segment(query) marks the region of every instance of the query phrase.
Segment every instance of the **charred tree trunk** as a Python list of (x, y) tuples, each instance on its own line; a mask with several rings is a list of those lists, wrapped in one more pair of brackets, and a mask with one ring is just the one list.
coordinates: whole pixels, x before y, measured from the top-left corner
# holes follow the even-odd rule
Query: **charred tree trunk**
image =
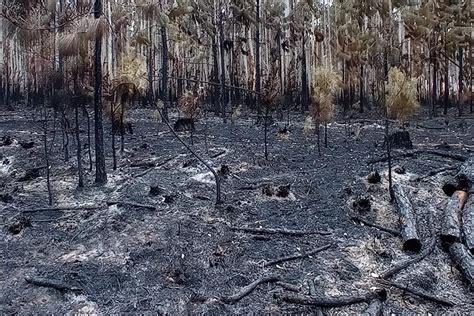
[(444, 109), (442, 114), (447, 115), (448, 111), (449, 101), (449, 62), (447, 48), (447, 42), (446, 35), (445, 33), (444, 44), (445, 63), (444, 76)]
[(462, 117), (463, 111), (463, 102), (462, 98), (463, 94), (463, 48), (459, 46), (458, 55), (459, 53), (458, 59), (459, 57), (459, 68), (458, 87), (458, 115)]
[(260, 105), (261, 101), (261, 94), (260, 96), (261, 88), (261, 76), (260, 53), (260, 0), (256, 0), (256, 37), (255, 42), (256, 40), (255, 47), (255, 68), (256, 80), (255, 84), (256, 96), (257, 118), (258, 123), (261, 119), (261, 109)]
[(309, 106), (308, 103), (308, 91), (307, 72), (307, 65), (305, 48), (306, 40), (305, 35), (303, 30), (302, 37), (302, 112), (307, 111)]
[(416, 222), (414, 209), (403, 187), (399, 184), (395, 184), (393, 187), (394, 198), (395, 198), (397, 208), (400, 214), (402, 239), (403, 239), (403, 250), (419, 251), (421, 248), (421, 243), (418, 236), (416, 228)]
[(52, 200), (52, 194), (50, 176), (50, 161), (49, 157), (48, 140), (48, 117), (47, 113), (46, 104), (44, 106), (44, 114), (43, 135), (43, 139), (44, 155), (46, 167), (46, 177), (47, 185), (48, 197), (48, 201), (49, 205), (52, 205), (53, 201)]
[(75, 130), (76, 138), (77, 152), (76, 150), (78, 169), (78, 187), (81, 188), (84, 186), (83, 174), (82, 159), (82, 149), (80, 137), (79, 118), (79, 108), (78, 110), (79, 105), (77, 103), (75, 106)]
[(468, 199), (464, 207), (462, 218), (462, 227), (463, 233), (465, 240), (466, 245), (473, 256), (474, 254), (474, 198), (473, 193)]
[(467, 249), (463, 244), (459, 243), (454, 243), (450, 246), (449, 251), (452, 259), (456, 266), (461, 272), (464, 276), (468, 282), (471, 288), (474, 286), (474, 261), (472, 257)]
[(168, 56), (169, 52), (168, 51), (168, 46), (167, 31), (165, 26), (163, 25), (161, 28), (162, 52), (162, 84), (161, 88), (163, 105), (162, 116), (163, 114), (164, 119), (168, 120), (168, 111), (170, 98), (169, 97), (168, 80), (169, 76), (168, 71), (168, 63), (169, 65)]
[(362, 63), (360, 66), (360, 89), (359, 93), (360, 99), (360, 113), (363, 113), (364, 111), (364, 67)]
[(224, 33), (224, 22), (223, 4), (221, 0), (221, 5), (219, 19), (219, 28), (220, 50), (220, 68), (221, 74), (220, 72), (221, 77), (220, 94), (220, 101), (221, 115), (225, 124), (226, 122), (226, 112), (225, 89), (225, 80), (226, 76), (225, 65), (225, 53), (224, 40), (225, 42)]
[[(213, 81), (216, 83), (220, 82), (219, 81), (219, 76), (218, 55), (218, 46), (214, 35), (212, 43), (213, 61)], [(214, 110), (216, 116), (220, 115), (219, 114), (219, 96), (218, 89), (216, 85), (213, 85), (212, 90), (212, 94)]]
[(437, 105), (438, 100), (437, 99), (437, 60), (436, 51), (433, 51), (433, 66), (432, 85), (432, 101), (431, 99), (432, 104), (432, 108), (433, 116), (436, 117), (437, 115), (436, 107)]
[(113, 170), (116, 170), (117, 168), (116, 148), (116, 144), (115, 146), (116, 141), (115, 137), (116, 131), (116, 127), (115, 114), (116, 108), (115, 110), (114, 100), (112, 100), (110, 105), (111, 117), (111, 144), (112, 148), (113, 166)]
[[(94, 108), (95, 130), (95, 158), (96, 172), (95, 183), (102, 184), (107, 181), (107, 176), (105, 168), (104, 142), (103, 137), (102, 112), (102, 65), (101, 61), (102, 49), (102, 37), (100, 33), (96, 34), (95, 45), (94, 72), (94, 81), (95, 85), (94, 90)], [(102, 0), (95, 0), (94, 9), (94, 18), (99, 19), (102, 14)]]
[(440, 237), (442, 241), (449, 243), (456, 242), (460, 242), (461, 233), (460, 218), (463, 207), (466, 200), (467, 194), (463, 191), (456, 191), (451, 197), (446, 204), (444, 208), (444, 214), (442, 227)]

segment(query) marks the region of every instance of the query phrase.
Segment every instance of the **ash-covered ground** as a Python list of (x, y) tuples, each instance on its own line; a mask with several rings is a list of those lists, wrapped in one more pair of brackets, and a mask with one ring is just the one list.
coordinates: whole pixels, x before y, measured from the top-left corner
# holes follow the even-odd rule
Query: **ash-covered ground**
[[(269, 127), (269, 161), (264, 160), (263, 127), (254, 125), (255, 119), (244, 116), (233, 125), (213, 117), (198, 121), (192, 147), (214, 168), (225, 171), (222, 177), (223, 205), (215, 206), (215, 186), (212, 174), (177, 141), (164, 124), (157, 124), (153, 110), (133, 110), (128, 114), (134, 127), (134, 135), (125, 135), (125, 152), (118, 151), (118, 169), (113, 172), (110, 145), (110, 124), (105, 123), (108, 182), (103, 186), (94, 185), (94, 173), (90, 171), (87, 150), (83, 150), (86, 186), (78, 190), (74, 134), (69, 137), (70, 160), (65, 163), (59, 122), (54, 142), (49, 134), (53, 206), (92, 206), (97, 208), (62, 210), (37, 210), (49, 207), (43, 155), (42, 130), (25, 112), (4, 112), (0, 118), (0, 136), (11, 136), (12, 144), (0, 147), (0, 224), (0, 314), (53, 313), (95, 313), (228, 314), (259, 312), (279, 313), (300, 312), (311, 313), (362, 312), (367, 306), (366, 302), (338, 308), (322, 308), (287, 303), (276, 298), (275, 293), (288, 293), (278, 282), (264, 283), (237, 302), (228, 302), (224, 298), (237, 293), (261, 276), (275, 275), (282, 281), (296, 286), (300, 294), (308, 295), (311, 287), (315, 297), (344, 297), (362, 294), (382, 286), (377, 280), (379, 273), (417, 254), (402, 251), (401, 239), (376, 229), (355, 223), (350, 217), (355, 214), (384, 227), (399, 229), (397, 210), (389, 201), (387, 163), (368, 164), (367, 160), (385, 155), (383, 121), (369, 121), (349, 124), (342, 121), (328, 125), (328, 148), (321, 142), (321, 156), (318, 155), (316, 135), (303, 133), (303, 117), (293, 117), (288, 134), (277, 133), (283, 122)], [(461, 275), (438, 242), (435, 249), (427, 258), (399, 273), (391, 280), (420, 289), (429, 294), (452, 301), (455, 307), (445, 307), (389, 287), (383, 313), (468, 313), (474, 310), (473, 297)], [(424, 248), (428, 246), (430, 237), (429, 216), (438, 232), (441, 213), (437, 207), (448, 198), (441, 189), (444, 177), (457, 171), (448, 171), (414, 182), (415, 178), (442, 167), (459, 166), (460, 161), (421, 153), (393, 161), (404, 173), (394, 173), (394, 182), (404, 184), (415, 207), (418, 231)], [(462, 119), (451, 119), (447, 126), (443, 118), (411, 122), (408, 127), (415, 149), (436, 149), (468, 156), (474, 151), (474, 118), (467, 117)], [(310, 232), (329, 231), (330, 235), (310, 234), (299, 236), (252, 233), (231, 228), (277, 228)], [(308, 252), (329, 243), (332, 247), (314, 255), (269, 266), (264, 264), (280, 257)], [(53, 280), (72, 288), (61, 291), (28, 283), (24, 279), (32, 277)], [(370, 210), (360, 213), (352, 208), (352, 201), (359, 196), (367, 196), (372, 204)], [(382, 175), (381, 183), (369, 184), (365, 178), (374, 169)], [(82, 143), (87, 144), (86, 122), (81, 118)], [(279, 185), (290, 190), (278, 195)], [(24, 144), (32, 141), (35, 145), (27, 150)], [(190, 142), (189, 134), (181, 133), (186, 142)], [(25, 173), (39, 167), (37, 174)]]

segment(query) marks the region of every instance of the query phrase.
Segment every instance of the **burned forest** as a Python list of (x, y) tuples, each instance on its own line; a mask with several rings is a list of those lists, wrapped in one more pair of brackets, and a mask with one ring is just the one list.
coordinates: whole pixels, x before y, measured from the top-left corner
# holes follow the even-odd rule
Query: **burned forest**
[(473, 9), (471, 0), (0, 0), (0, 315), (41, 314), (97, 315), (136, 314), (180, 315), (289, 314), (345, 315), (470, 314), (474, 313), (474, 204)]

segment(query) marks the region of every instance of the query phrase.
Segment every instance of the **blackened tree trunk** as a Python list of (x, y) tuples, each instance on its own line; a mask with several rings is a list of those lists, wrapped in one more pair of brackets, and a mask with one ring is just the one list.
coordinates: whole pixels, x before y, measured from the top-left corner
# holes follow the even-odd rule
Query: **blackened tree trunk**
[(309, 106), (308, 103), (308, 97), (309, 95), (307, 77), (307, 65), (306, 58), (305, 45), (306, 41), (304, 32), (303, 30), (302, 39), (302, 111), (307, 111)]
[(458, 87), (458, 112), (459, 116), (462, 116), (463, 112), (463, 102), (462, 98), (463, 92), (463, 48), (461, 47), (460, 46), (458, 51), (459, 57), (459, 68)]
[(260, 122), (262, 113), (260, 106), (260, 102), (261, 94), (260, 96), (261, 88), (261, 76), (260, 53), (260, 0), (256, 0), (256, 33), (255, 58), (256, 62), (255, 65), (256, 73), (255, 71), (256, 77), (255, 87), (256, 93), (256, 98), (257, 116), (257, 122)]
[(223, 119), (224, 123), (226, 123), (226, 112), (225, 91), (225, 80), (226, 76), (225, 67), (225, 57), (224, 40), (225, 42), (224, 33), (224, 21), (223, 4), (221, 0), (219, 19), (219, 29), (220, 51), (220, 68), (221, 73), (220, 84), (220, 97), (221, 115)]
[(163, 25), (161, 28), (162, 50), (162, 87), (161, 87), (163, 106), (164, 106), (162, 112), (163, 118), (167, 120), (168, 118), (169, 95), (168, 84), (169, 75), (168, 74), (168, 48), (167, 31), (165, 26)]
[(445, 47), (444, 48), (445, 59), (444, 84), (444, 106), (443, 115), (447, 115), (449, 103), (449, 62), (447, 48), (447, 41), (446, 36), (445, 34), (444, 43)]
[[(216, 36), (214, 36), (212, 41), (213, 63), (213, 79), (215, 83), (219, 83), (219, 76), (218, 55), (218, 45), (216, 40)], [(214, 111), (216, 116), (220, 115), (219, 114), (219, 98), (218, 89), (216, 85), (212, 85), (212, 98)]]
[(77, 148), (76, 155), (77, 153), (78, 173), (78, 187), (81, 187), (80, 188), (84, 186), (83, 174), (82, 159), (82, 150), (80, 137), (79, 118), (79, 108), (78, 110), (79, 105), (76, 103), (75, 108), (75, 126), (76, 142)]
[[(103, 137), (102, 110), (102, 65), (101, 61), (102, 49), (102, 37), (99, 32), (96, 36), (95, 46), (94, 75), (94, 80), (95, 84), (94, 91), (94, 107), (95, 129), (95, 158), (96, 172), (95, 183), (102, 184), (107, 182), (107, 176), (105, 168), (104, 142)], [(94, 18), (99, 19), (102, 14), (102, 0), (95, 0), (94, 9)]]
[(360, 113), (363, 113), (364, 111), (364, 67), (362, 63), (360, 66), (360, 89), (359, 93), (360, 99)]
[(437, 105), (437, 69), (437, 58), (436, 51), (434, 51), (432, 56), (433, 58), (433, 67), (432, 86), (432, 101), (431, 99), (432, 105), (432, 112), (434, 117), (438, 116), (437, 115), (436, 107)]

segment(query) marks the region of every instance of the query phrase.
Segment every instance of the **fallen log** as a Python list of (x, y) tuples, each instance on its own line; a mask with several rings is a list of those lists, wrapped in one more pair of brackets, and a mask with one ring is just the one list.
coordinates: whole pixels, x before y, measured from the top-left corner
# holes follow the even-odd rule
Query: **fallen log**
[(384, 227), (368, 221), (358, 216), (354, 215), (350, 217), (352, 218), (350, 219), (357, 223), (361, 223), (369, 227), (372, 227), (377, 229), (388, 233), (393, 235), (397, 237), (401, 237), (401, 233), (399, 231)]
[(421, 243), (418, 236), (416, 228), (416, 224), (415, 215), (414, 209), (403, 187), (399, 184), (395, 184), (393, 187), (393, 191), (396, 203), (397, 208), (400, 214), (401, 228), (401, 233), (403, 241), (403, 250), (409, 250), (418, 252), (421, 248)]
[(471, 289), (474, 289), (474, 259), (467, 249), (463, 244), (459, 243), (453, 243), (449, 248), (449, 252), (453, 261), (468, 282)]
[(382, 284), (388, 286), (397, 288), (404, 291), (405, 292), (410, 293), (422, 298), (441, 305), (450, 307), (454, 306), (454, 303), (448, 300), (442, 299), (444, 298), (439, 298), (423, 292), (417, 289), (404, 285), (394, 282), (381, 279), (377, 280)]
[(383, 314), (383, 300), (379, 298), (375, 298), (377, 299), (372, 300), (369, 305), (362, 313), (362, 315), (367, 316), (382, 316)]
[(280, 263), (298, 259), (306, 258), (320, 252), (328, 249), (332, 247), (334, 245), (330, 244), (325, 245), (314, 250), (309, 252), (296, 255), (287, 256), (275, 259), (264, 263), (264, 267), (266, 267), (274, 265)]
[[(418, 149), (420, 150), (416, 150), (398, 154), (394, 155), (391, 157), (393, 160), (398, 159), (413, 157), (420, 154), (428, 154), (450, 159), (462, 162), (464, 162), (469, 159), (465, 156), (457, 154), (450, 153), (445, 151), (435, 150), (430, 150), (422, 149), (424, 150)], [(386, 162), (388, 161), (388, 157), (384, 156), (385, 157), (382, 157), (371, 159), (367, 161), (367, 164), (372, 164), (382, 162)]]
[(462, 214), (462, 229), (465, 241), (466, 244), (470, 252), (474, 255), (474, 194), (471, 194), (466, 203)]
[(461, 233), (461, 229), (460, 220), (461, 212), (463, 208), (467, 198), (467, 193), (463, 191), (456, 191), (449, 199), (446, 204), (444, 208), (444, 213), (441, 231), (440, 238), (443, 242), (451, 243), (460, 241)]
[(308, 231), (292, 230), (281, 228), (260, 228), (242, 227), (230, 226), (230, 230), (249, 232), (249, 233), (268, 234), (279, 234), (293, 236), (316, 235), (330, 235), (331, 233), (332, 232), (324, 231)]
[(56, 280), (52, 280), (43, 278), (31, 277), (25, 277), (25, 281), (28, 283), (43, 287), (48, 287), (53, 288), (60, 291), (82, 291), (82, 289), (78, 287), (72, 286)]
[(460, 186), (462, 187), (467, 191), (469, 191), (474, 185), (474, 155), (473, 155), (463, 164), (462, 164), (458, 173), (456, 177)]
[(388, 269), (384, 272), (380, 274), (380, 278), (387, 279), (393, 276), (403, 270), (414, 264), (419, 262), (428, 256), (432, 252), (434, 251), (436, 244), (436, 235), (434, 227), (430, 216), (429, 218), (429, 222), (431, 234), (431, 238), (428, 247), (421, 251), (418, 255), (400, 263)]
[(279, 281), (279, 277), (274, 275), (269, 275), (271, 276), (265, 276), (260, 278), (255, 281), (244, 287), (237, 293), (233, 295), (226, 297), (222, 298), (222, 301), (226, 303), (233, 303), (237, 302), (243, 298), (244, 297), (248, 295), (259, 285), (264, 283), (275, 282)]
[(42, 212), (55, 211), (76, 210), (80, 211), (85, 210), (93, 210), (102, 208), (105, 205), (94, 205), (74, 206), (69, 206), (65, 205), (65, 206), (50, 207), (27, 210), (22, 211), (22, 213), (31, 213)]
[(334, 298), (328, 297), (316, 297), (305, 295), (297, 294), (275, 293), (274, 296), (276, 299), (280, 299), (288, 303), (304, 305), (310, 305), (322, 307), (340, 307), (360, 303), (366, 303), (370, 302), (375, 299), (380, 299), (384, 300), (387, 294), (385, 290), (377, 289), (377, 290), (360, 295), (354, 296), (338, 297)]
[(410, 181), (415, 181), (415, 182), (423, 180), (430, 177), (435, 176), (441, 173), (458, 169), (458, 167), (449, 166), (451, 167), (446, 167), (440, 168), (433, 170), (430, 171), (423, 176), (415, 177)]

